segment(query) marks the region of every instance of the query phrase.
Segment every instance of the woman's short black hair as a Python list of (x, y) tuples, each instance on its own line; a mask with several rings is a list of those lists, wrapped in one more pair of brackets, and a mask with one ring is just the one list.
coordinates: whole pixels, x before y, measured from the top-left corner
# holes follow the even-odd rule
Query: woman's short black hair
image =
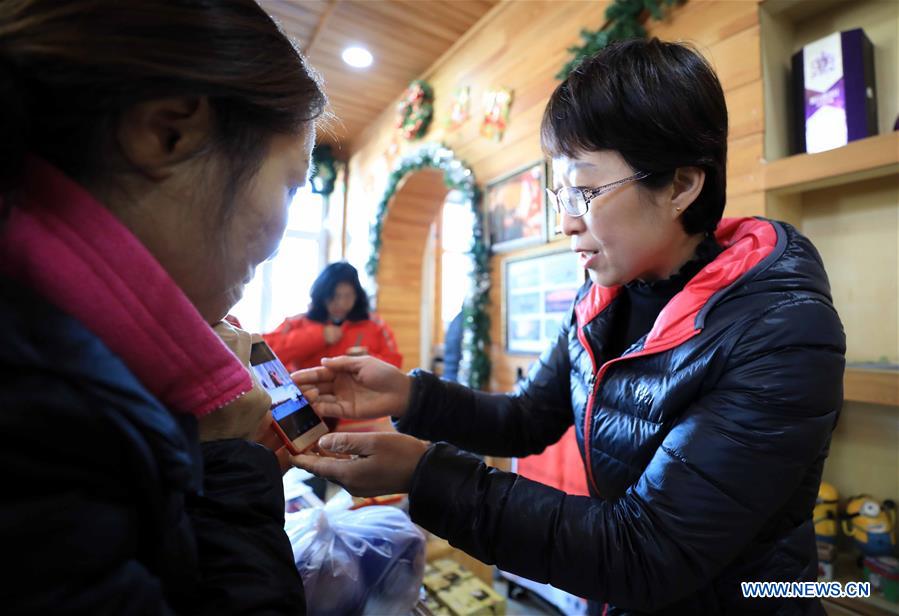
[(714, 70), (696, 50), (679, 43), (634, 39), (614, 43), (583, 61), (554, 91), (544, 113), (541, 129), (542, 147), (549, 156), (571, 156), (601, 150), (617, 151), (634, 170), (653, 174), (639, 182), (651, 189), (671, 184), (676, 168), (692, 166), (705, 170), (704, 186), (694, 202), (681, 217), (686, 232), (692, 234), (714, 231), (723, 214), (726, 196), (726, 163), (728, 128), (727, 112), (723, 91)]
[(333, 298), (337, 287), (341, 283), (348, 283), (352, 285), (356, 295), (356, 301), (347, 316), (347, 320), (354, 321), (369, 319), (369, 303), (368, 298), (360, 283), (357, 270), (347, 262), (336, 262), (326, 266), (313, 283), (311, 290), (311, 304), (306, 318), (323, 323), (328, 322), (329, 318), (326, 304)]

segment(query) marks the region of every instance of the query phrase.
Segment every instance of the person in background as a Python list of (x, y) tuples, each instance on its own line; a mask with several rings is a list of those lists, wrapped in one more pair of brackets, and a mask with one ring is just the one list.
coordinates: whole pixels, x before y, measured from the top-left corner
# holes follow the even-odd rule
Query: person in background
[[(368, 298), (360, 283), (357, 270), (347, 262), (338, 262), (327, 265), (313, 283), (311, 290), (311, 303), (307, 313), (285, 319), (276, 330), (262, 336), (289, 371), (318, 366), (323, 358), (344, 355), (370, 355), (399, 368), (402, 363), (402, 355), (398, 352), (394, 336), (387, 324), (369, 310)], [(343, 424), (344, 429), (355, 423), (357, 428), (371, 423), (327, 417), (323, 419), (331, 432)]]
[[(728, 124), (724, 93), (715, 72), (698, 52), (680, 44), (635, 39), (613, 44), (585, 60), (554, 90), (543, 116), (541, 143), (553, 162), (555, 183), (549, 198), (590, 280), (582, 287), (554, 343), (545, 350), (513, 395), (475, 391), (419, 371), (408, 375), (371, 358), (347, 357), (324, 360), (323, 367), (293, 375), (296, 383), (314, 390), (318, 412), (343, 417), (393, 416), (401, 433), (325, 435), (318, 446), (350, 456), (343, 459), (296, 455), (294, 464), (336, 481), (359, 495), (408, 492), (412, 520), (484, 562), (589, 599), (593, 614), (822, 614), (819, 599), (744, 597), (741, 582), (814, 582), (818, 572), (812, 514), (832, 433), (842, 405), (845, 338), (821, 258), (812, 243), (789, 224), (758, 218), (725, 218)], [(576, 496), (488, 466), (459, 448), (490, 455), (521, 456), (539, 452), (562, 437), (573, 423), (590, 496)]]
[(460, 310), (460, 312), (453, 318), (448, 327), (445, 335), (444, 346), (443, 372), (442, 379), (452, 382), (459, 382), (459, 369), (462, 357), (462, 350), (464, 335), (463, 327), (464, 323), (464, 310)]
[(304, 592), (285, 532), (282, 476), (274, 452), (256, 441), (271, 442), (267, 396), (254, 395), (245, 351), (239, 359), (212, 330), (238, 300), (255, 267), (275, 251), (285, 228), (290, 198), (306, 182), (317, 123), (327, 103), (318, 77), (269, 16), (253, 0), (5, 0), (0, 3), (0, 340), (0, 468), (5, 479), (0, 504), (0, 567), (4, 572), (0, 601), (6, 614), (304, 614)]
[(273, 332), (263, 335), (264, 339), (289, 370), (293, 371), (320, 365), (322, 358), (343, 355), (370, 355), (397, 367), (401, 367), (402, 357), (398, 351), (393, 333), (388, 326), (369, 310), (368, 298), (360, 283), (357, 270), (347, 262), (337, 262), (326, 266), (313, 283), (311, 290), (311, 303), (307, 313), (285, 319)]

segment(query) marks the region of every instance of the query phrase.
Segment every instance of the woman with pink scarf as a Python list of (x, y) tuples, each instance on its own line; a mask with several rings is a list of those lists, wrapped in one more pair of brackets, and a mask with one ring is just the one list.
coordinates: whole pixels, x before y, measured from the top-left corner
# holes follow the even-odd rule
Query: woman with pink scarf
[(255, 441), (268, 404), (249, 403), (252, 380), (244, 364), (212, 330), (239, 298), (256, 265), (274, 252), (285, 227), (288, 203), (307, 176), (316, 123), (326, 103), (318, 78), (268, 15), (251, 0), (28, 0), (0, 3), (0, 347), (0, 457), (4, 478), (0, 524), (5, 613), (166, 614), (305, 613), (302, 586), (283, 527), (283, 495), (276, 455)]

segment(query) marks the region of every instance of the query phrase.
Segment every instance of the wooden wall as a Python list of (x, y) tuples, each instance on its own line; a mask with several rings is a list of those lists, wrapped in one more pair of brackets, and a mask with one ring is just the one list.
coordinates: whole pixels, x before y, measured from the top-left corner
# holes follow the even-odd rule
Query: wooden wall
[(423, 294), (422, 265), (427, 240), (430, 228), (441, 209), (447, 192), (440, 172), (433, 170), (423, 170), (406, 177), (389, 205), (382, 230), (382, 246), (378, 277), (377, 312), (392, 329), (396, 337), (398, 348), (403, 356), (403, 369), (408, 371), (420, 365), (420, 353)]
[[(540, 159), (539, 125), (544, 105), (558, 82), (554, 76), (569, 57), (565, 49), (578, 41), (579, 30), (602, 24), (605, 1), (531, 1), (523, 2), (509, 1), (499, 4), (423, 76), (435, 89), (435, 119), (425, 141), (442, 141), (471, 166), (481, 185), (525, 164)], [(692, 0), (672, 10), (664, 22), (650, 22), (651, 33), (665, 40), (690, 40), (709, 58), (719, 73), (727, 98), (730, 115), (729, 215), (754, 215), (764, 213), (761, 166), (764, 121), (757, 0), (728, 1)], [(394, 146), (394, 106), (390, 107), (356, 140), (351, 158), (347, 216), (371, 216), (381, 192), (377, 189), (399, 155), (412, 149), (407, 145)], [(492, 357), (494, 368), (491, 389), (510, 390), (517, 366), (526, 367), (534, 358), (506, 355), (502, 349), (501, 297), (500, 286), (502, 260), (548, 249), (541, 246), (492, 258)], [(489, 141), (478, 135), (480, 104), (484, 91), (493, 87), (510, 87), (514, 94), (508, 131), (500, 144)], [(473, 118), (455, 134), (447, 134), (443, 127), (451, 93), (459, 86), (471, 86)], [(385, 245), (401, 238), (385, 239)]]

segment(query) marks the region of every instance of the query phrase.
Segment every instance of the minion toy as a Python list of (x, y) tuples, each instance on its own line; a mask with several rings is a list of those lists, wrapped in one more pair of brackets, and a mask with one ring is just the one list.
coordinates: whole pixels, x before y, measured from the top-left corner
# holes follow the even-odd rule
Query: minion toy
[(895, 541), (892, 535), (892, 530), (895, 523), (895, 503), (886, 500), (882, 505), (867, 494), (850, 498), (842, 522), (843, 532), (851, 538), (865, 556), (885, 556), (892, 555), (895, 545)]
[(816, 538), (818, 542), (834, 545), (838, 534), (838, 504), (839, 496), (835, 487), (829, 483), (821, 482), (813, 513), (813, 521), (815, 529)]

